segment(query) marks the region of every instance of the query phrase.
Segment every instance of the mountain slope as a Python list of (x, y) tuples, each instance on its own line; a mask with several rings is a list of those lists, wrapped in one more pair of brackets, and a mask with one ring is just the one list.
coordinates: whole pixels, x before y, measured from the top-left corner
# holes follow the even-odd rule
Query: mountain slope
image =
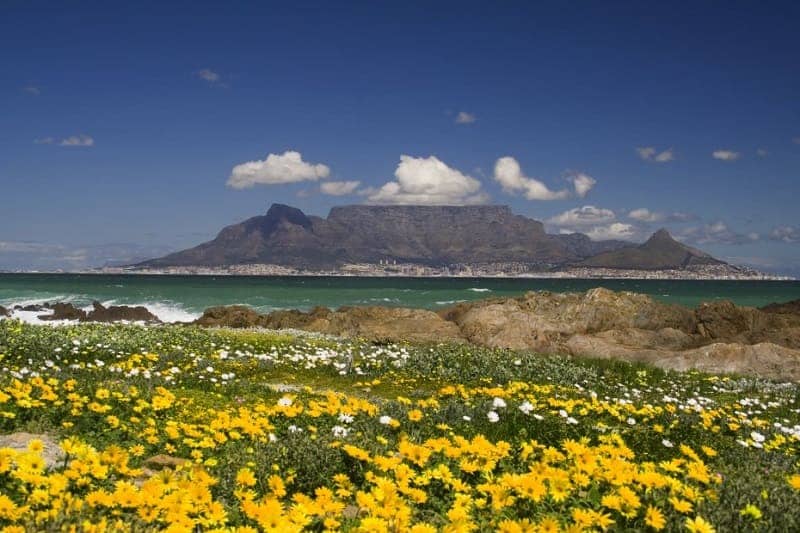
[(213, 240), (192, 248), (141, 263), (140, 267), (189, 266), (219, 266), (254, 263), (275, 264), (308, 269), (327, 269), (350, 263), (377, 263), (385, 260), (434, 266), (441, 266), (460, 263), (467, 264), (519, 262), (550, 267), (580, 260), (597, 252), (619, 248), (627, 244), (619, 241), (592, 242), (585, 236), (548, 235), (541, 222), (513, 214), (507, 206), (356, 206), (334, 207), (326, 219), (307, 216), (297, 209), (282, 204), (273, 204), (267, 213), (224, 228)]
[(693, 266), (702, 265), (721, 265), (725, 263), (701, 251), (685, 245), (673, 239), (666, 229), (661, 229), (655, 233), (642, 245), (623, 248), (599, 254), (579, 262), (577, 266), (605, 268), (653, 270), (666, 269), (682, 269)]

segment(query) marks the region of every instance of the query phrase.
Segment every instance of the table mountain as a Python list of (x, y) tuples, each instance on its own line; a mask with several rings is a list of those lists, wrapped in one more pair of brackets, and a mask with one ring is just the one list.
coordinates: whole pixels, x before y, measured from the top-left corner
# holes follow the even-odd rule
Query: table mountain
[[(602, 257), (615, 253), (638, 260), (648, 269), (653, 260), (631, 244), (620, 241), (593, 241), (583, 234), (548, 235), (541, 222), (513, 213), (508, 206), (368, 206), (362, 205), (334, 207), (326, 218), (306, 215), (298, 209), (280, 204), (272, 204), (267, 213), (224, 228), (213, 240), (192, 248), (141, 263), (136, 266), (154, 268), (172, 266), (222, 266), (240, 264), (275, 264), (310, 270), (332, 269), (348, 263), (378, 263), (382, 261), (438, 266), (459, 264), (522, 263), (543, 269), (579, 263), (587, 258)], [(662, 240), (658, 233), (649, 243)], [(697, 258), (710, 257), (695, 251)]]

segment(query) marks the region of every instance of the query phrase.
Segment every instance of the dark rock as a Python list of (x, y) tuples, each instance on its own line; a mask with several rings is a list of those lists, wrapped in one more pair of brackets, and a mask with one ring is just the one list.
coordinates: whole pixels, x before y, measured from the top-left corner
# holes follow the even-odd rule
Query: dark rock
[(767, 313), (788, 314), (795, 314), (800, 315), (800, 299), (796, 299), (788, 302), (780, 303), (772, 303), (760, 308), (760, 310)]
[(39, 315), (38, 318), (42, 320), (52, 321), (53, 320), (86, 320), (86, 313), (84, 310), (77, 308), (71, 303), (59, 303), (54, 304), (49, 308), (53, 310), (53, 314), (43, 315)]
[(222, 327), (241, 328), (256, 327), (260, 326), (262, 317), (253, 309), (249, 307), (241, 305), (234, 305), (232, 306), (217, 306), (206, 309), (201, 317), (194, 321), (194, 324), (210, 327)]
[(153, 314), (144, 306), (113, 306), (105, 307), (100, 303), (94, 300), (92, 311), (89, 312), (85, 319), (86, 321), (99, 322), (115, 322), (120, 321), (143, 322), (159, 322), (158, 317)]
[(0, 306), (0, 316), (11, 316), (11, 312), (9, 310), (2, 306)]
[(308, 329), (311, 324), (316, 321), (329, 319), (332, 312), (330, 309), (317, 306), (307, 313), (296, 310), (283, 310), (275, 311), (263, 316), (261, 322), (263, 326), (272, 329)]
[(51, 308), (50, 304), (43, 305), (34, 304), (30, 305), (23, 306), (17, 305), (14, 306), (14, 310), (18, 310), (32, 312), (39, 312)]

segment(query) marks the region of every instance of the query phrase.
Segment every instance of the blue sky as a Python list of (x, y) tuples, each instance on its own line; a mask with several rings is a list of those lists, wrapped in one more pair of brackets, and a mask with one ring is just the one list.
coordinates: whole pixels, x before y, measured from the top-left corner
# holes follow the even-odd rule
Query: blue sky
[[(324, 217), (331, 206), (352, 203), (503, 203), (518, 212), (547, 222), (550, 231), (576, 231), (640, 240), (659, 226), (720, 257), (777, 271), (800, 272), (800, 219), (796, 206), (800, 188), (800, 48), (796, 32), (800, 4), (769, 2), (346, 2), (224, 2), (45, 2), (9, 0), (0, 5), (0, 269), (40, 261), (42, 254), (70, 265), (187, 246), (211, 237), (223, 226), (263, 212), (271, 202), (283, 202)], [(577, 191), (575, 177), (590, 176), (593, 183)]]

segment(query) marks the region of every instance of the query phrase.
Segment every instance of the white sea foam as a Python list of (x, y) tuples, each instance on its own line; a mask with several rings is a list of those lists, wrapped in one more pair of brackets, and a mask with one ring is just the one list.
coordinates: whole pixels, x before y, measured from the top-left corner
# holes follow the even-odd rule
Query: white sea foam
[(477, 292), (491, 292), (491, 289), (487, 288), (469, 288), (468, 291)]
[(465, 302), (466, 300), (461, 299), (459, 300), (452, 300), (440, 301), (436, 301), (435, 304), (440, 305), (451, 305), (453, 304)]
[(151, 302), (140, 304), (128, 304), (131, 305), (141, 305), (145, 307), (163, 322), (191, 322), (200, 317), (201, 313), (192, 312), (173, 302)]
[[(92, 299), (81, 295), (56, 295), (46, 298), (29, 298), (5, 301), (1, 304), (11, 312), (11, 318), (30, 324), (61, 325), (78, 323), (74, 320), (61, 320), (51, 321), (38, 318), (44, 315), (50, 315), (54, 312), (48, 308), (38, 311), (26, 311), (12, 309), (16, 306), (40, 305), (59, 302), (72, 303), (86, 312), (93, 310), (92, 304), (82, 305), (78, 304)], [(202, 314), (187, 310), (180, 305), (173, 302), (165, 301), (138, 303), (125, 303), (112, 299), (100, 301), (105, 308), (113, 305), (144, 306), (161, 321), (166, 323), (173, 322), (192, 322)], [(0, 317), (1, 320), (8, 317)]]

